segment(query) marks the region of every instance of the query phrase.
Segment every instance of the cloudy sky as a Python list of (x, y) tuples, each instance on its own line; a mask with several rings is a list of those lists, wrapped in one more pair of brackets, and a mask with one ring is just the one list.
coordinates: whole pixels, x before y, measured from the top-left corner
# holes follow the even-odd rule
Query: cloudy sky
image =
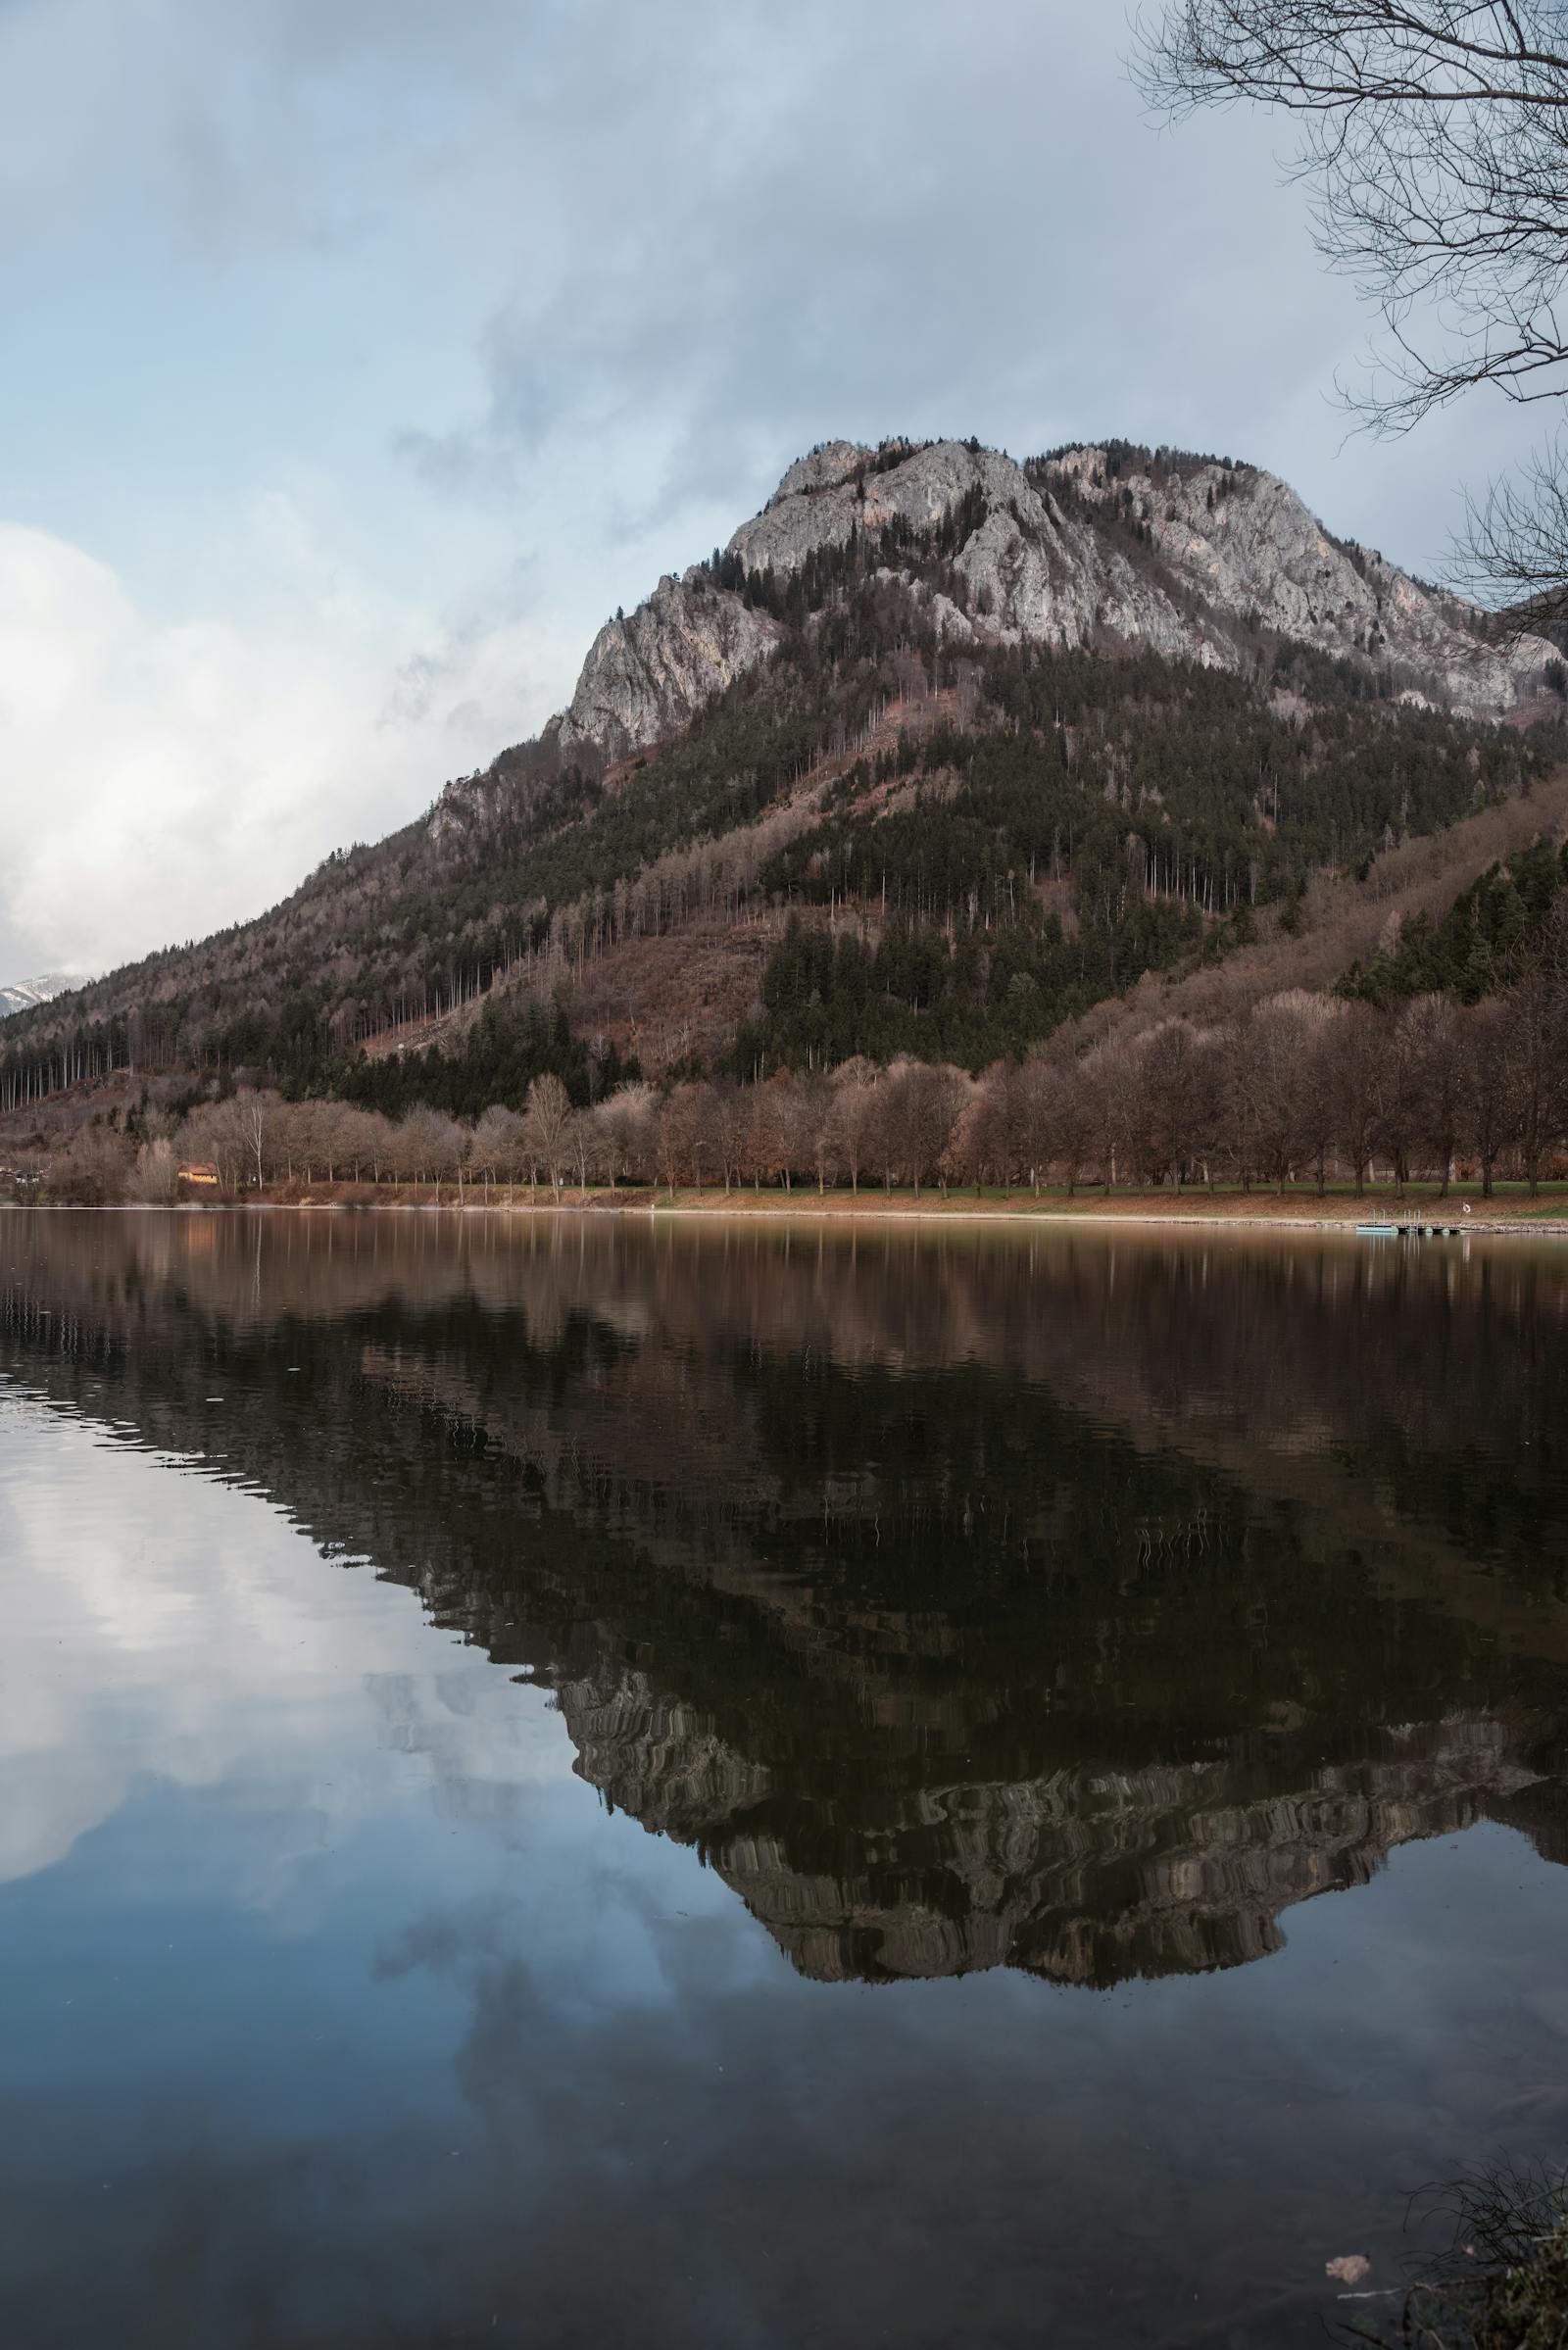
[(596, 625), (730, 532), (801, 450), (827, 436), (971, 433), (1017, 453), (1109, 432), (1245, 456), (1290, 477), (1328, 522), (1427, 572), (1441, 564), (1461, 479), (1485, 476), (1518, 442), (1502, 403), (1455, 412), (1393, 448), (1347, 437), (1330, 393), (1365, 327), (1350, 289), (1318, 269), (1299, 193), (1280, 181), (1272, 125), (1238, 116), (1157, 130), (1122, 77), (1122, 12), (1074, 0), (0, 0), (0, 983), (55, 967), (84, 972), (261, 910), (335, 845), (383, 834), (561, 706)]

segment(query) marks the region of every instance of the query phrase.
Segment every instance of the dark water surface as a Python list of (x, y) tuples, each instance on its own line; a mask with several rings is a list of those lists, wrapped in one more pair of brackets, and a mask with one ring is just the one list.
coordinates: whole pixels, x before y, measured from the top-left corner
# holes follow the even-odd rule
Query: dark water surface
[(1493, 2151), (1568, 2159), (1568, 1243), (1461, 1244), (578, 1219), (10, 1213), (0, 1223), (0, 2333), (7, 2350), (348, 2350), (348, 2345), (1249, 2345), (1317, 2341), (1340, 2315), (1324, 2262), (1368, 2253), (1374, 2288), (1398, 2284), (1406, 2192)]

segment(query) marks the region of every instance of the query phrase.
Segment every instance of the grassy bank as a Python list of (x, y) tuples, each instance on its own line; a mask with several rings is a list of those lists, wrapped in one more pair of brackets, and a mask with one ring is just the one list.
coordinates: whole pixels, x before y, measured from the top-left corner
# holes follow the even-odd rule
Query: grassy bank
[(1523, 1185), (1502, 1187), (1490, 1201), (1468, 1187), (1442, 1198), (1436, 1185), (1377, 1190), (1359, 1198), (1348, 1187), (1319, 1196), (1311, 1186), (1289, 1187), (1282, 1193), (1227, 1187), (1182, 1191), (1041, 1191), (901, 1189), (733, 1188), (564, 1187), (557, 1194), (548, 1187), (325, 1182), (268, 1187), (223, 1197), (206, 1191), (181, 1203), (196, 1206), (266, 1205), (401, 1210), (457, 1209), (511, 1214), (540, 1212), (935, 1219), (972, 1218), (1286, 1227), (1351, 1227), (1361, 1223), (1438, 1223), (1475, 1230), (1568, 1230), (1568, 1184), (1544, 1185), (1533, 1200)]
[(1478, 1229), (1559, 1226), (1568, 1233), (1568, 1186), (1553, 1186), (1532, 1201), (1523, 1188), (1489, 1200), (1455, 1192), (1442, 1201), (1436, 1188), (1411, 1187), (1399, 1198), (1391, 1192), (1357, 1198), (1349, 1191), (1319, 1196), (1307, 1187), (1279, 1194), (1236, 1189), (1153, 1191), (1006, 1193), (961, 1190), (825, 1192), (797, 1188), (794, 1192), (736, 1190), (726, 1199), (722, 1192), (663, 1191), (641, 1197), (659, 1212), (710, 1212), (716, 1208), (730, 1214), (884, 1215), (926, 1218), (995, 1216), (1035, 1220), (1352, 1227), (1359, 1223), (1444, 1223)]

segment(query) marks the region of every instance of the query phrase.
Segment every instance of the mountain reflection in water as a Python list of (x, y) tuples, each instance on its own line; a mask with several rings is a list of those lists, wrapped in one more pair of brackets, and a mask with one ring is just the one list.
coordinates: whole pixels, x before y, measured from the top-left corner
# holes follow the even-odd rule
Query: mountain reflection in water
[(1564, 1768), (1568, 1252), (1520, 1243), (1372, 1250), (1348, 1241), (679, 1223), (605, 1219), (15, 1214), (0, 1221), (0, 1368), (24, 1389), (270, 1496), (322, 1548), (414, 1589), (432, 1618), (553, 1688), (583, 1777), (650, 1831), (695, 1847), (806, 1976), (822, 1981), (946, 1976), (1004, 1966), (1081, 1985), (1234, 1966), (1279, 1949), (1290, 1905), (1369, 1879), (1393, 1847), (1489, 1818), (1522, 1828), (1546, 1859), (1568, 1859)]

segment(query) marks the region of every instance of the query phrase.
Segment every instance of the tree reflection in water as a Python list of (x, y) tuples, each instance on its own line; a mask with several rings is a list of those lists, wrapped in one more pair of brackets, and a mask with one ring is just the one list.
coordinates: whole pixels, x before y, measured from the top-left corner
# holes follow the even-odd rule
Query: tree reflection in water
[[(1367, 1879), (1394, 1846), (1489, 1817), (1521, 1826), (1549, 1859), (1568, 1853), (1563, 1785), (1568, 1263), (1528, 1242), (1376, 1252), (1349, 1241), (857, 1228), (567, 1218), (15, 1215), (0, 1223), (4, 1368), (26, 1388), (269, 1494), (332, 1557), (363, 1557), (417, 1592), (432, 1618), (554, 1688), (581, 1775), (650, 1830), (695, 1846), (806, 1975), (824, 1981), (951, 1975), (1003, 1965), (1090, 1985), (1238, 1964), (1276, 1950), (1289, 1905)], [(225, 1395), (220, 1454), (206, 1397)]]

